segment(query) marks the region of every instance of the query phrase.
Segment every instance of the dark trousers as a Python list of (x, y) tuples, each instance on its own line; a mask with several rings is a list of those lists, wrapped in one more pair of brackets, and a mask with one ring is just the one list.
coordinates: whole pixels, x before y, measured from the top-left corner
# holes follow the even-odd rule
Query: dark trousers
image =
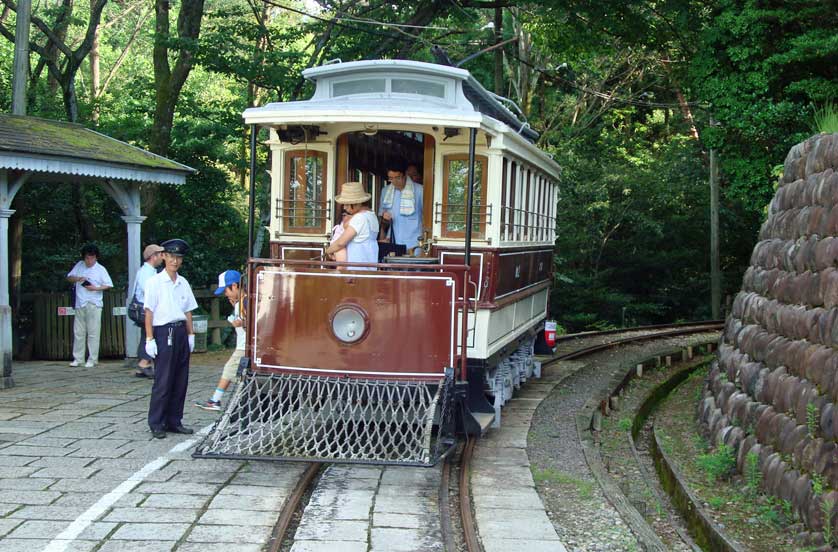
[[(155, 360), (156, 373), (151, 395), (148, 417), (148, 425), (152, 431), (169, 429), (181, 426), (188, 381), (190, 353), (188, 343), (188, 337), (185, 324), (180, 323), (152, 327), (158, 349), (158, 354)], [(172, 338), (172, 344), (168, 345), (170, 331)]]

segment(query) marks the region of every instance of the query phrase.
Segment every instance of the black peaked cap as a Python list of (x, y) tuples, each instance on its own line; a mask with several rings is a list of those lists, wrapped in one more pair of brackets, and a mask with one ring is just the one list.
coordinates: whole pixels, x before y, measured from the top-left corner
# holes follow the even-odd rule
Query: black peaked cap
[(176, 255), (180, 255), (182, 256), (187, 254), (189, 250), (189, 246), (184, 240), (180, 239), (172, 239), (159, 244), (164, 248), (164, 252)]

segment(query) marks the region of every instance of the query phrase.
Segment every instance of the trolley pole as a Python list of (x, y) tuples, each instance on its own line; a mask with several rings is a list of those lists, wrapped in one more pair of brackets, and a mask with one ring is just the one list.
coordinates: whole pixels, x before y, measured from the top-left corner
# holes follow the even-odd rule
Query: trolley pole
[(29, 43), (31, 12), (31, 0), (19, 0), (16, 12), (16, 26), (13, 68), (12, 115), (26, 115), (26, 93), (29, 63)]
[[(715, 321), (720, 318), (721, 292), (720, 260), (719, 223), (719, 172), (717, 152), (715, 148), (710, 148), (710, 174), (709, 178), (710, 190), (710, 224), (711, 228), (710, 243), (711, 269), (711, 301), (712, 317)], [(714, 127), (717, 123), (711, 115), (709, 124)]]
[(468, 155), (469, 169), (468, 183), (466, 203), (466, 222), (464, 264), (470, 268), (471, 245), (473, 226), (472, 220), (473, 210), (474, 181), (475, 179), (475, 147), (477, 132), (477, 128), (471, 128), (469, 136), (469, 151)]
[(250, 167), (249, 184), (250, 188), (249, 195), (248, 239), (248, 255), (252, 257), (256, 256), (253, 250), (255, 230), (255, 203), (256, 181), (256, 153), (257, 137), (258, 129), (256, 124), (250, 124)]

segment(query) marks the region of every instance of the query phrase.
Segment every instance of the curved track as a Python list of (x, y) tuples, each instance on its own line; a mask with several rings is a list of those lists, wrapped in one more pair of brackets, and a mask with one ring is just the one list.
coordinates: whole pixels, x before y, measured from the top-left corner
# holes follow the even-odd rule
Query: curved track
[[(456, 550), (460, 545), (469, 552), (482, 552), (469, 481), (471, 476), (476, 440), (470, 439), (465, 443), (459, 461), (457, 482), (458, 508), (451, 508), (449, 503), (452, 466), (447, 460), (439, 469), (419, 468), (434, 477), (421, 479), (436, 481), (434, 500), (439, 518), (436, 529), (427, 533), (442, 541), (433, 545), (429, 544), (422, 550)], [(542, 360), (542, 366), (564, 360), (575, 359), (628, 344), (668, 337), (681, 336), (720, 329), (723, 322), (706, 322), (642, 327), (562, 336), (558, 341), (557, 353), (553, 356)], [(312, 463), (307, 468), (295, 487), (293, 494), (285, 503), (276, 523), (269, 548), (270, 552), (278, 552), (294, 541), (294, 536), (288, 533), (297, 515), (302, 517), (303, 510), (302, 501), (305, 496), (315, 490), (313, 484), (324, 465)], [(349, 465), (342, 468), (346, 470), (343, 476), (350, 479), (353, 470), (374, 470), (369, 466), (357, 466)], [(383, 468), (379, 473), (379, 486), (369, 493), (380, 493)], [(398, 510), (410, 513), (417, 508), (415, 504)], [(410, 468), (388, 467), (387, 470), (410, 470)], [(403, 497), (408, 502), (415, 496)], [(406, 480), (418, 480), (407, 475)], [(397, 497), (382, 495), (391, 500)], [(421, 498), (430, 493), (419, 493)], [(371, 531), (371, 520), (367, 531)]]

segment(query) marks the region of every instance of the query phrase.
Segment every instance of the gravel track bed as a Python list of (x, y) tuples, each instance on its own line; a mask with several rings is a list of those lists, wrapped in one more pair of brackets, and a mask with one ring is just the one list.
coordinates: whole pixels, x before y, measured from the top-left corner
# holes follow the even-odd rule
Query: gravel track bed
[[(576, 427), (576, 417), (590, 397), (604, 397), (617, 373), (624, 374), (630, 367), (660, 353), (706, 341), (706, 335), (665, 338), (641, 344), (624, 346), (615, 351), (608, 351), (591, 356), (582, 361), (571, 361), (555, 363), (545, 368), (548, 373), (558, 373), (563, 380), (539, 407), (534, 416), (528, 439), (528, 453), (537, 487), (550, 519), (569, 552), (630, 551), (640, 550), (640, 544), (600, 489), (586, 462)], [(607, 340), (613, 340), (619, 336), (609, 336)], [(649, 332), (629, 332), (636, 335)], [(592, 341), (586, 340), (584, 346), (590, 345)]]
[[(689, 551), (693, 549), (686, 524), (671, 503), (666, 492), (659, 484), (649, 444), (651, 436), (651, 423), (647, 421), (635, 442), (636, 457), (632, 450), (630, 437), (631, 431), (630, 426), (643, 402), (653, 389), (673, 376), (679, 370), (687, 365), (679, 363), (670, 368), (664, 367), (644, 370), (643, 378), (633, 378), (620, 397), (620, 409), (602, 420), (600, 453), (605, 467), (630, 502), (646, 520), (670, 551)], [(689, 364), (694, 366), (710, 361), (708, 356), (690, 360)], [(684, 541), (681, 535), (687, 535), (688, 542)]]

